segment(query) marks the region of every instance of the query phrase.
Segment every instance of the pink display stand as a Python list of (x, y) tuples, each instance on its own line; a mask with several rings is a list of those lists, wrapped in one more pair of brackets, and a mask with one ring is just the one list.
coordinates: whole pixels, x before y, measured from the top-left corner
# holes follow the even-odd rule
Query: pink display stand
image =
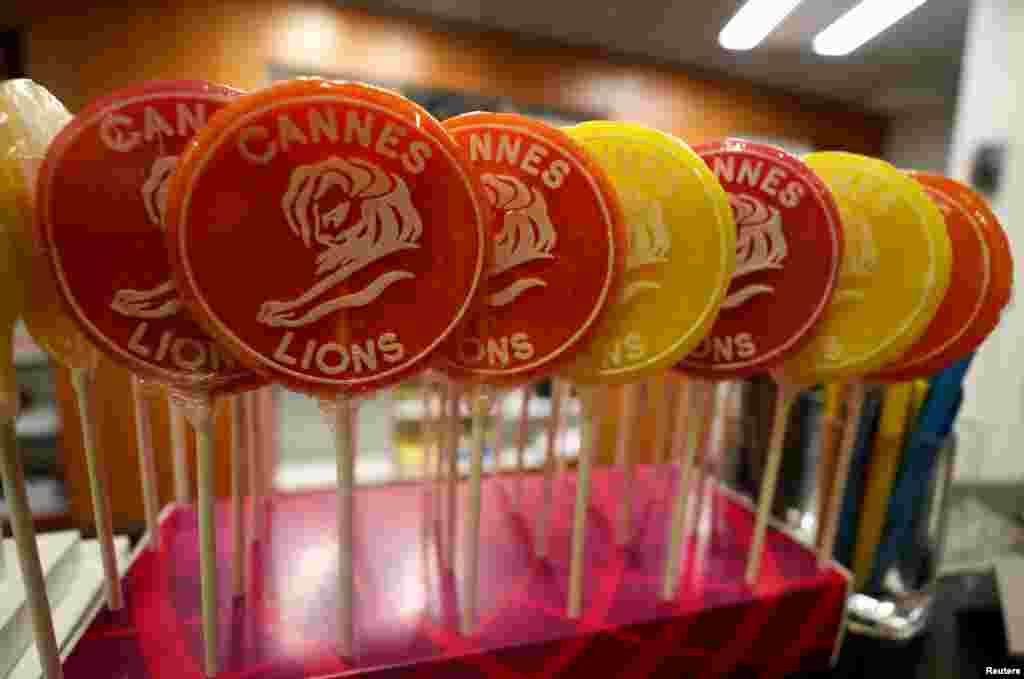
[[(266, 534), (249, 556), (250, 584), (246, 597), (232, 600), (227, 585), (220, 588), (222, 676), (228, 679), (300, 679), (329, 676), (483, 678), (587, 677), (774, 676), (829, 667), (841, 636), (849, 574), (834, 565), (819, 571), (812, 551), (778, 530), (769, 531), (761, 583), (751, 590), (742, 581), (753, 516), (747, 503), (708, 483), (703, 490), (703, 517), (687, 546), (678, 598), (669, 604), (658, 600), (674, 469), (666, 465), (636, 467), (637, 529), (633, 545), (615, 547), (616, 494), (622, 479), (618, 471), (600, 468), (595, 474), (588, 536), (584, 618), (575, 622), (564, 615), (575, 479), (570, 473), (557, 481), (549, 561), (540, 562), (533, 556), (534, 513), (542, 493), (541, 477), (502, 477), (485, 480), (482, 524), (479, 633), (471, 639), (458, 634), (461, 553), (452, 572), (442, 563), (434, 529), (424, 544), (424, 521), (432, 523), (431, 506), (420, 483), (360, 488), (356, 500), (356, 656), (349, 665), (334, 654), (337, 557), (333, 491), (275, 496)], [(199, 679), (203, 676), (196, 515), (190, 507), (174, 507), (163, 515), (161, 552), (141, 551), (125, 579), (127, 606), (119, 614), (102, 610), (64, 665), (67, 679)], [(230, 581), (229, 514), (226, 502), (218, 508), (220, 580)], [(522, 511), (514, 512), (515, 494), (522, 492)]]

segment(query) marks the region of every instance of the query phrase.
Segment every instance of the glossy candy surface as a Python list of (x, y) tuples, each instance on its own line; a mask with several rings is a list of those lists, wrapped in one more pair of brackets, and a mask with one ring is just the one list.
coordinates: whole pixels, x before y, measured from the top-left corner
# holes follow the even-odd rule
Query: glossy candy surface
[(138, 88), (120, 91), (91, 103), (52, 141), (41, 169), (37, 193), (36, 229), (66, 310), (96, 346), (132, 372), (181, 389), (219, 392), (251, 386), (261, 381), (208, 336), (183, 307), (171, 275), (164, 232), (168, 186), (179, 159), (193, 136), (217, 110), (242, 93), (236, 90), (199, 81), (155, 81)]
[(726, 193), (702, 160), (681, 140), (650, 128), (619, 122), (592, 122), (565, 129), (566, 133), (582, 144), (611, 179), (621, 201), (629, 235), (622, 292), (588, 344), (567, 371), (571, 378), (582, 383), (631, 383), (664, 370), (692, 351), (708, 332), (725, 297), (735, 264), (736, 229)]
[(842, 229), (838, 209), (827, 187), (802, 161), (778, 148), (734, 139), (695, 148), (726, 190), (738, 229), (736, 252), (737, 264), (727, 297), (708, 337), (677, 366), (686, 372), (714, 379), (738, 379), (769, 370), (807, 341), (833, 295), (842, 255)]
[(844, 254), (836, 291), (812, 339), (780, 368), (779, 375), (787, 381), (808, 385), (863, 376), (898, 358), (920, 337), (936, 313), (949, 284), (953, 253), (941, 213), (917, 182), (884, 161), (844, 152), (819, 152), (803, 158), (830, 189), (840, 209), (844, 232)]
[(618, 198), (603, 170), (565, 132), (523, 116), (509, 114), (473, 113), (446, 120), (444, 124), (469, 155), (494, 215), (495, 258), (486, 285), (486, 302), (461, 325), (444, 348), (444, 367), (456, 376), (509, 385), (532, 381), (568, 362), (618, 294), (625, 253), (625, 227)]
[(168, 237), (176, 281), (195, 316), (243, 362), (294, 389), (319, 394), (358, 393), (401, 381), (427, 365), (426, 360), (469, 311), (487, 267), (486, 214), (482, 194), (464, 152), (426, 111), (396, 94), (361, 84), (302, 79), (274, 86), (241, 99), (212, 118), (185, 155), (169, 189)]

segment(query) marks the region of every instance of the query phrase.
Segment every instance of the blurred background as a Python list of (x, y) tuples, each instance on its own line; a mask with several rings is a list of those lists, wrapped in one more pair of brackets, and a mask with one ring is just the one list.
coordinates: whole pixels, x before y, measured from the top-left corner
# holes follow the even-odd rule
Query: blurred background
[[(939, 172), (972, 183), (992, 200), (1017, 251), (1024, 195), (1023, 155), (1011, 153), (1024, 129), (1011, 124), (1023, 94), (1016, 86), (1024, 61), (1012, 36), (1024, 34), (1024, 4), (1013, 0), (868, 0), (878, 30), (828, 45), (815, 38), (858, 4), (857, 0), (772, 0), (731, 33), (722, 31), (744, 3), (739, 0), (707, 0), (703, 2), (544, 0), (382, 0), (371, 2), (296, 0), (214, 0), (126, 6), (97, 2), (84, 11), (79, 3), (36, 1), (0, 6), (0, 78), (31, 77), (49, 88), (74, 112), (96, 96), (149, 79), (200, 78), (252, 89), (301, 74), (360, 80), (398, 89), (442, 118), (473, 109), (519, 111), (560, 125), (593, 118), (628, 120), (658, 127), (694, 144), (730, 135), (781, 145), (795, 153), (837, 148), (881, 157), (902, 167)], [(1024, 384), (1017, 348), (1024, 320), (1012, 303), (1000, 328), (977, 355), (966, 382), (966, 397), (956, 427), (960, 443), (952, 475), (955, 489), (984, 489), (1010, 526), (1016, 526), (1018, 489), (1024, 478), (1024, 461), (1014, 443), (1024, 435)], [(25, 335), (19, 340), (18, 361), (25, 407), (17, 429), (29, 456), (34, 500), (42, 524), (90, 529), (91, 516), (77, 418), (66, 375), (51, 368)], [(411, 385), (371, 399), (361, 411), (359, 481), (376, 482), (413, 476), (421, 460), (423, 404)], [(135, 461), (133, 419), (126, 372), (104, 362), (99, 375), (101, 449), (113, 479), (115, 527), (120, 532), (139, 530), (143, 513)], [(280, 445), (276, 482), (282, 490), (322, 485), (334, 480), (332, 439), (313, 401), (278, 390), (275, 409)], [(153, 398), (162, 500), (172, 498), (165, 403)], [(539, 464), (549, 390), (542, 386), (533, 404), (527, 464)], [(520, 397), (514, 393), (506, 400), (505, 446), (515, 445)], [(571, 459), (579, 442), (573, 409), (562, 451)], [(226, 454), (219, 489), (227, 493)]]

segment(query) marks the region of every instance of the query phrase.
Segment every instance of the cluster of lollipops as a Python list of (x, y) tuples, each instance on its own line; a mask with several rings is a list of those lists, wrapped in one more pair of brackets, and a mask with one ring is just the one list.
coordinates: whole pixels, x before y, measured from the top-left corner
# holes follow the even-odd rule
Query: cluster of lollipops
[[(557, 374), (535, 551), (546, 557), (553, 489), (552, 454), (567, 384), (574, 384), (589, 422), (580, 451), (567, 606), (569, 617), (581, 616), (596, 395), (603, 385), (625, 385), (625, 410), (617, 444), (624, 477), (619, 539), (628, 541), (633, 513), (628, 458), (641, 381), (671, 369), (687, 374), (667, 474), (677, 474), (661, 595), (675, 598), (697, 452), (711, 413), (710, 383), (770, 373), (778, 384), (777, 408), (745, 577), (756, 585), (790, 406), (800, 390), (828, 381), (850, 384), (841, 458), (851, 450), (865, 381), (892, 381), (932, 374), (973, 351), (994, 328), (1011, 292), (1012, 264), (1006, 238), (983, 199), (946, 177), (901, 172), (881, 160), (840, 152), (816, 152), (800, 160), (777, 148), (732, 139), (692, 148), (671, 135), (637, 125), (604, 121), (558, 129), (514, 114), (472, 113), (441, 122), (398, 94), (365, 85), (309, 79), (278, 84), (251, 94), (203, 82), (160, 82), (105, 97), (72, 118), (49, 92), (26, 80), (0, 87), (1, 254), (9, 259), (2, 298), (5, 329), (22, 317), (38, 343), (73, 370), (85, 420), (89, 420), (89, 376), (97, 349), (149, 384), (164, 385), (189, 414), (197, 431), (203, 627), (208, 675), (218, 673), (211, 402), (232, 396), (236, 432), (242, 427), (237, 395), (273, 382), (318, 398), (333, 423), (338, 457), (339, 653), (353, 655), (353, 570), (354, 408), (359, 397), (429, 370), (426, 403), (439, 391), (450, 444), (458, 439), (460, 399), (467, 393), (473, 432), (462, 566), (462, 632), (472, 636), (476, 624), (482, 465), (486, 419), (502, 393)], [(5, 401), (2, 467), (26, 579), (35, 592), (36, 634), (51, 679), (60, 673), (13, 441), (14, 405)], [(455, 566), (456, 454), (448, 450), (447, 567)], [(89, 463), (99, 533), (110, 538), (102, 470)], [(121, 605), (112, 548), (105, 551), (111, 607)], [(822, 526), (821, 559), (830, 555), (838, 511)], [(846, 460), (840, 459), (829, 503), (840, 502)], [(155, 492), (149, 488), (149, 541), (157, 541)], [(7, 357), (3, 398), (14, 393)], [(241, 450), (233, 446), (233, 474), (240, 475)], [(236, 492), (234, 526), (242, 521)], [(236, 560), (243, 546), (235, 528)]]

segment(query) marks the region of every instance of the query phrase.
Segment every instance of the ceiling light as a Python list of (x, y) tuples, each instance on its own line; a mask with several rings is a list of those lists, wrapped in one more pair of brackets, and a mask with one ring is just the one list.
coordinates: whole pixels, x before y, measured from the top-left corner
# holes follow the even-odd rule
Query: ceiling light
[(842, 56), (850, 53), (884, 31), (917, 8), (924, 4), (927, 0), (863, 0), (822, 31), (814, 38), (813, 47), (817, 54), (825, 56)]
[(764, 40), (802, 0), (748, 0), (719, 33), (719, 43), (723, 48), (736, 51), (752, 49)]

